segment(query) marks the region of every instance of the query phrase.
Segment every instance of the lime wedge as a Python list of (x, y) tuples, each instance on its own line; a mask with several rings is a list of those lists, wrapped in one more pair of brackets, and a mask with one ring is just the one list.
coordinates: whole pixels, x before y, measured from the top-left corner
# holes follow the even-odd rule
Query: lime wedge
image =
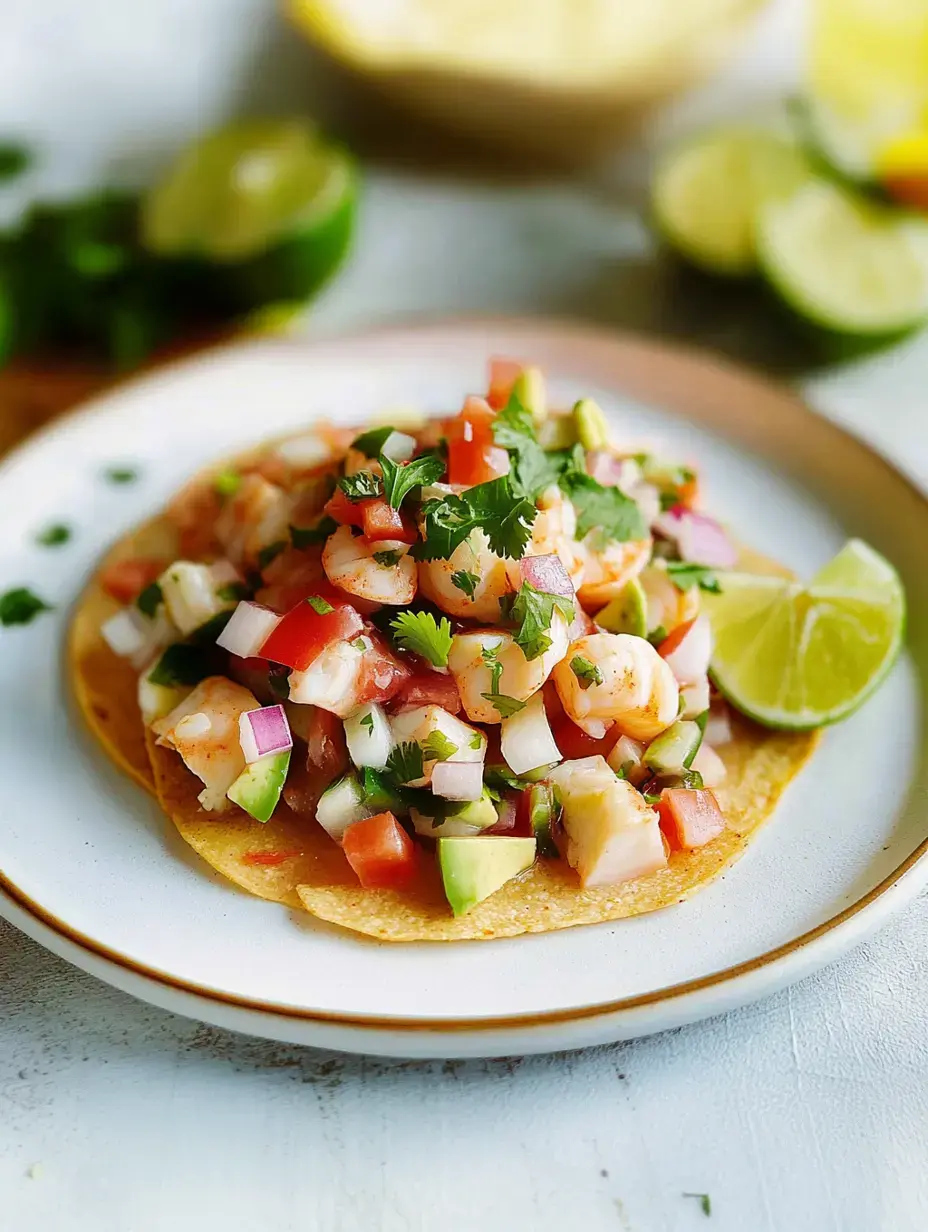
[(764, 130), (728, 128), (702, 136), (671, 152), (657, 168), (652, 189), (653, 206), (657, 225), (669, 243), (690, 261), (711, 273), (744, 276), (756, 268), (755, 247), (755, 220), (759, 208), (768, 201), (787, 198), (812, 175), (807, 157), (795, 144)]
[(351, 240), (357, 197), (357, 177), (353, 162), (343, 150), (324, 141), (312, 125), (302, 120), (245, 120), (215, 131), (187, 149), (142, 201), (141, 232), (144, 245), (159, 256), (192, 259), (224, 267), (230, 286), (245, 308), (276, 301), (300, 301), (315, 291), (337, 269)]
[(827, 331), (857, 337), (889, 337), (919, 326), (928, 316), (928, 223), (883, 207), (824, 181), (812, 180), (786, 201), (768, 203), (760, 213), (757, 234), (758, 253), (763, 273), (775, 291), (793, 312)]
[(647, 599), (641, 582), (635, 577), (627, 585), (622, 593), (596, 614), (595, 622), (603, 628), (612, 633), (624, 633), (642, 637), (647, 636)]
[(717, 687), (736, 708), (765, 726), (799, 731), (837, 722), (852, 713), (887, 675), (901, 646), (905, 619), (905, 599), (900, 579), (888, 561), (861, 540), (853, 540), (805, 586), (788, 579), (735, 573), (720, 575), (722, 593), (702, 596), (716, 638), (711, 671)]

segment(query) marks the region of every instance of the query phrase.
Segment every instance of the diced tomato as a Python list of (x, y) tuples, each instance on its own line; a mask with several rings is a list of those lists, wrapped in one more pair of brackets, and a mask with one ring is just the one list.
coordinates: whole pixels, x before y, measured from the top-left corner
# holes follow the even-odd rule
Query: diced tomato
[(616, 742), (620, 734), (616, 727), (609, 729), (603, 738), (596, 738), (589, 735), (564, 715), (556, 722), (553, 728), (555, 742), (565, 759), (573, 760), (600, 754), (606, 758)]
[(513, 360), (499, 357), (495, 357), (490, 360), (489, 371), (489, 390), (487, 400), (490, 406), (495, 410), (501, 410), (508, 401), (514, 384), (522, 371), (522, 365)]
[(379, 499), (361, 502), (362, 516), (362, 526), (364, 537), (370, 541), (381, 541), (385, 540), (396, 541), (412, 544), (418, 537), (415, 527), (410, 519), (391, 507), (386, 500)]
[(385, 703), (394, 697), (398, 691), (402, 689), (409, 675), (409, 668), (390, 652), (376, 636), (371, 636), (372, 648), (364, 656), (357, 688), (358, 705), (370, 702)]
[(101, 586), (113, 598), (122, 603), (129, 603), (135, 600), (143, 589), (156, 580), (165, 569), (166, 562), (149, 558), (139, 558), (116, 562), (106, 567), (101, 576)]
[(301, 856), (304, 851), (297, 849), (291, 850), (256, 850), (243, 853), (241, 860), (244, 865), (255, 866), (276, 867), (291, 859)]
[(459, 417), (448, 424), (448, 483), (470, 486), (489, 481), (508, 473), (510, 465), (508, 452), (495, 444), (492, 427), (495, 414), (487, 402), (481, 398), (469, 397)]
[(318, 613), (305, 598), (284, 614), (280, 622), (261, 647), (260, 656), (300, 671), (305, 670), (323, 649), (333, 642), (353, 639), (363, 630), (362, 617), (353, 606), (343, 602), (327, 587), (321, 587), (314, 591), (332, 605), (332, 612)]
[(694, 509), (699, 501), (699, 481), (695, 473), (690, 472), (692, 477), (685, 480), (678, 490), (679, 502), (685, 509)]
[(396, 707), (414, 707), (432, 704), (439, 706), (450, 713), (455, 714), (461, 710), (462, 705), (457, 685), (453, 677), (432, 671), (413, 672), (401, 685), (393, 700)]
[(677, 625), (665, 639), (659, 643), (657, 649), (660, 656), (666, 658), (677, 650), (689, 632), (695, 622), (695, 619)]
[(336, 521), (342, 524), (351, 525), (359, 527), (363, 527), (363, 502), (352, 502), (339, 487), (338, 487), (325, 505), (325, 512)]
[(364, 888), (390, 888), (406, 886), (416, 871), (416, 848), (413, 841), (389, 811), (351, 824), (343, 835), (342, 845), (346, 856)]
[(883, 181), (883, 186), (891, 197), (901, 203), (922, 210), (928, 210), (928, 170), (921, 174), (913, 173), (908, 175), (898, 174), (887, 176)]
[(280, 613), (286, 612), (310, 595), (320, 593), (323, 589), (328, 593), (330, 589), (321, 564), (321, 550), (316, 547), (308, 550), (287, 549), (274, 559), (263, 571), (264, 586), (256, 594), (256, 601)]
[(713, 791), (706, 789), (665, 788), (661, 793), (658, 808), (661, 828), (672, 849), (694, 849), (709, 843), (725, 830), (726, 822)]

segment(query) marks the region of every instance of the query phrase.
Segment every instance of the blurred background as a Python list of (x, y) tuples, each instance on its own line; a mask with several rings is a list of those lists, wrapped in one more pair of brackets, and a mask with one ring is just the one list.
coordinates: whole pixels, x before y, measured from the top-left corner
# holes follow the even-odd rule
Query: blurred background
[(273, 330), (335, 331), (416, 314), (489, 313), (566, 315), (692, 341), (789, 376), (826, 373), (878, 352), (882, 364), (925, 362), (918, 333), (928, 314), (928, 0), (402, 0), (143, 0), (121, 7), (104, 0), (12, 0), (0, 17), (0, 448), (99, 387), (160, 359), (238, 333)]

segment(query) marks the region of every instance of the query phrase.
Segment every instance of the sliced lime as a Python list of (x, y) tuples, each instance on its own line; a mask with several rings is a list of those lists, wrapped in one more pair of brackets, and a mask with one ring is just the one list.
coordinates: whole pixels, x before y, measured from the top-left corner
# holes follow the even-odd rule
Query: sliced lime
[(644, 638), (647, 633), (647, 599), (641, 582), (635, 577), (627, 585), (621, 595), (614, 599), (595, 616), (595, 622), (609, 632), (630, 634)]
[(310, 123), (299, 120), (249, 120), (233, 124), (207, 136), (186, 150), (143, 201), (141, 224), (143, 244), (157, 255), (205, 261), (224, 267), (232, 293), (246, 308), (277, 301), (300, 301), (314, 292), (338, 267), (351, 239), (357, 198), (357, 177), (353, 162), (344, 151), (324, 141)]
[(759, 207), (769, 201), (787, 198), (812, 175), (807, 157), (795, 144), (764, 130), (729, 128), (702, 136), (671, 152), (657, 168), (652, 191), (654, 212), (658, 226), (669, 243), (693, 263), (715, 274), (744, 275), (755, 269), (755, 220)]
[(814, 179), (786, 201), (768, 203), (760, 212), (757, 234), (758, 254), (764, 276), (790, 309), (809, 322), (835, 333), (858, 337), (892, 336), (916, 327), (928, 317), (928, 223), (881, 206), (824, 181)]
[(886, 676), (900, 648), (904, 629), (905, 601), (901, 581), (889, 562), (861, 540), (853, 540), (805, 586), (788, 579), (734, 573), (721, 575), (722, 593), (702, 596), (716, 638), (711, 670), (718, 688), (738, 710), (768, 727), (802, 730), (833, 723), (852, 713)]

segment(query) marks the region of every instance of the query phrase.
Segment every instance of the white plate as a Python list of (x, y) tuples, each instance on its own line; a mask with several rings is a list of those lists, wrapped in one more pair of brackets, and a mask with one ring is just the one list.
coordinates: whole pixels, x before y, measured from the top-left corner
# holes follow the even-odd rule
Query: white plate
[[(357, 1051), (416, 1056), (488, 1055), (567, 1048), (650, 1032), (704, 1016), (772, 991), (842, 953), (915, 895), (928, 878), (924, 849), (926, 755), (921, 709), (927, 674), (928, 504), (890, 465), (783, 392), (745, 373), (694, 355), (575, 327), (539, 323), (485, 322), (402, 329), (311, 345), (262, 341), (215, 351), (126, 386), (33, 439), (0, 466), (0, 588), (29, 583), (57, 607), (28, 627), (0, 630), (0, 690), (5, 702), (0, 777), (4, 785), (0, 845), (0, 913), (73, 963), (149, 1001), (214, 1023), (274, 1038)], [(62, 676), (61, 650), (71, 602), (109, 541), (155, 510), (204, 462), (253, 440), (328, 415), (354, 424), (390, 404), (452, 410), (465, 392), (484, 388), (486, 356), (502, 351), (543, 364), (559, 399), (591, 394), (612, 413), (624, 437), (661, 439), (670, 452), (699, 460), (713, 511), (737, 524), (742, 538), (806, 574), (820, 564), (853, 532), (891, 556), (908, 586), (914, 644), (876, 696), (851, 721), (832, 731), (742, 862), (688, 903), (639, 919), (499, 942), (400, 946), (372, 943), (242, 894), (212, 874), (176, 836), (153, 802), (114, 771), (75, 717)], [(55, 520), (75, 524), (74, 540), (58, 550), (36, 547), (35, 532)], [(122, 463), (140, 467), (138, 483), (116, 487), (101, 480), (103, 467)]]

